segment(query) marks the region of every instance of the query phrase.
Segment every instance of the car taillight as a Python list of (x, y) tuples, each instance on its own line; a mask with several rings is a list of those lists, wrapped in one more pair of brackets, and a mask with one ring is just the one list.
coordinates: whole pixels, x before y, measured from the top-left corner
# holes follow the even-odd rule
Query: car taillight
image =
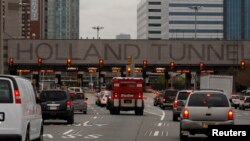
[(138, 94), (138, 99), (142, 99), (143, 97), (141, 93)]
[(176, 99), (173, 104), (173, 107), (176, 108), (177, 108), (177, 105), (178, 101)]
[(182, 114), (184, 119), (188, 119), (189, 117), (189, 111), (186, 109), (184, 109)]
[(21, 98), (20, 93), (18, 89), (15, 89), (14, 92), (15, 96), (15, 100), (16, 104), (21, 104)]
[(72, 104), (71, 100), (67, 100), (66, 103), (67, 106), (71, 106), (71, 102)]
[(233, 120), (234, 118), (234, 114), (232, 110), (229, 110), (228, 113), (228, 118), (229, 120)]
[(167, 99), (163, 98), (163, 102), (166, 102), (166, 100)]
[(117, 99), (118, 98), (118, 94), (116, 93), (113, 94), (113, 99)]
[(83, 100), (84, 103), (87, 104), (87, 100)]

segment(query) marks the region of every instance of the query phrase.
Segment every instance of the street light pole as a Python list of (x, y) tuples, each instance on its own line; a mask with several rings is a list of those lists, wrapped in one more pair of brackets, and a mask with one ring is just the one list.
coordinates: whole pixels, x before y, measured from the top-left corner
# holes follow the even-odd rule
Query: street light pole
[(197, 39), (197, 15), (198, 11), (203, 7), (201, 6), (193, 6), (189, 7), (189, 8), (195, 11), (195, 39)]
[(96, 27), (92, 27), (92, 29), (97, 30), (97, 39), (100, 39), (99, 32), (102, 28), (103, 29), (105, 28), (101, 26), (94, 26)]

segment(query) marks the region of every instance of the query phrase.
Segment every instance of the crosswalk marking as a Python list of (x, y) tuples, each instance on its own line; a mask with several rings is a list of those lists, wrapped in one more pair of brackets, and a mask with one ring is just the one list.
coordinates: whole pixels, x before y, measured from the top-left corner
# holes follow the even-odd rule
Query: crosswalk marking
[(159, 135), (159, 131), (155, 131), (154, 136), (158, 136)]

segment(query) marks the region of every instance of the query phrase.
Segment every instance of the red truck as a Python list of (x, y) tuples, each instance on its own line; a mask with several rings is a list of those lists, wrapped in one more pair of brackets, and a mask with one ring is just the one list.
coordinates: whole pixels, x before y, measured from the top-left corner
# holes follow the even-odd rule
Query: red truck
[(124, 77), (114, 77), (112, 81), (112, 95), (109, 100), (107, 107), (110, 111), (110, 114), (120, 114), (120, 111), (135, 111), (135, 114), (138, 115), (143, 115), (144, 106), (143, 93), (143, 80), (142, 78)]

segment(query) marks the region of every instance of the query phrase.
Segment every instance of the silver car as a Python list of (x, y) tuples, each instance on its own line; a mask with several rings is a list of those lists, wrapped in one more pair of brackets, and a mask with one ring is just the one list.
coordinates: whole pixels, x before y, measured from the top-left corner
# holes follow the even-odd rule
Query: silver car
[(240, 104), (239, 109), (241, 110), (245, 110), (246, 108), (250, 108), (250, 96), (245, 96), (243, 100)]
[(180, 116), (180, 114), (183, 108), (183, 106), (179, 105), (178, 104), (179, 101), (181, 101), (185, 103), (188, 97), (192, 91), (193, 90), (179, 90), (177, 94), (173, 104), (173, 110), (172, 108), (173, 114), (173, 121), (177, 121)]
[(82, 114), (87, 114), (87, 102), (88, 98), (86, 98), (84, 93), (76, 93), (73, 95), (71, 95), (72, 102), (74, 109), (74, 111), (79, 111), (84, 113)]
[[(207, 131), (208, 125), (233, 125), (234, 123), (234, 113), (231, 107), (229, 100), (226, 95), (222, 92), (216, 91), (196, 91), (192, 93), (191, 93), (188, 98), (183, 110), (182, 111), (181, 115), (180, 128), (180, 137), (181, 141), (186, 140), (188, 140), (188, 135), (203, 134), (207, 135)], [(179, 101), (178, 105), (183, 105), (183, 102)]]

